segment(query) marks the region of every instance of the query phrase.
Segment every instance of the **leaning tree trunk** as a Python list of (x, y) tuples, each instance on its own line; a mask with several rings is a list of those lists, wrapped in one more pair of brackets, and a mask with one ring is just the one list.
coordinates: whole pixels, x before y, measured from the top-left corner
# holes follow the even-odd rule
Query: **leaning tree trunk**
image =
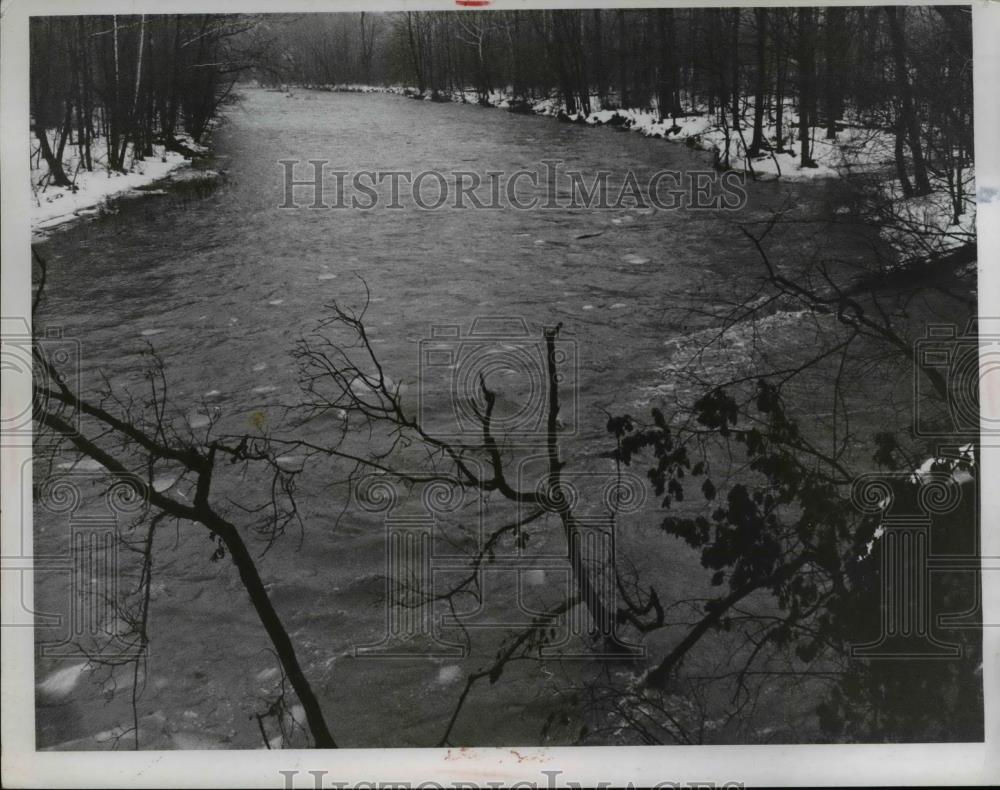
[[(253, 606), (271, 642), (281, 666), (304, 710), (307, 725), (317, 748), (338, 748), (326, 723), (318, 700), (299, 663), (290, 637), (272, 603), (252, 557), (236, 526), (215, 513), (207, 503), (209, 486), (215, 461), (214, 447), (208, 456), (199, 456), (189, 467), (198, 471), (198, 480), (192, 505), (185, 504), (154, 490), (148, 491), (149, 503), (159, 510), (176, 518), (201, 524), (221, 540), (238, 571)], [(96, 461), (113, 474), (132, 477), (131, 473), (122, 462), (73, 427), (65, 417), (44, 409), (37, 417), (38, 421), (64, 437), (86, 456)], [(133, 437), (133, 427), (116, 419), (101, 408), (80, 400), (64, 386), (52, 394), (58, 402), (96, 418), (106, 427)], [(50, 375), (55, 376), (58, 371), (46, 362)], [(152, 441), (145, 435), (139, 435), (140, 444)]]
[(69, 187), (71, 183), (66, 174), (61, 161), (52, 151), (47, 138), (47, 133), (37, 122), (34, 126), (34, 132), (39, 142), (41, 155), (46, 163), (51, 180), (55, 186), (64, 187)]
[(234, 526), (221, 521), (211, 526), (223, 542), (239, 572), (241, 580), (251, 599), (252, 604), (274, 647), (284, 671), (303, 708), (311, 735), (317, 748), (338, 748), (336, 743), (327, 725), (319, 703), (299, 663), (290, 638), (268, 595), (251, 554)]

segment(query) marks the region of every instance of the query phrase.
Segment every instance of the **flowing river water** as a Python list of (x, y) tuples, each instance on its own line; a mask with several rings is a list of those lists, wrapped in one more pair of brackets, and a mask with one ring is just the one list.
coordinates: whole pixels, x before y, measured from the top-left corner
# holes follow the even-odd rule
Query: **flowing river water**
[[(214, 135), (212, 167), (223, 172), (217, 189), (202, 192), (167, 186), (164, 194), (120, 201), (109, 215), (59, 230), (37, 244), (49, 277), (40, 321), (79, 341), (82, 389), (93, 393), (103, 372), (112, 383), (137, 382), (151, 345), (162, 358), (172, 407), (190, 415), (217, 409), (233, 432), (250, 431), (254, 419), (280, 424), (282, 408), (299, 396), (291, 347), (325, 317), (333, 300), (358, 309), (370, 293), (365, 325), (386, 372), (414, 393), (447, 396), (449, 371), (420, 372), (424, 345), (436, 325), (457, 325), (466, 333), (477, 316), (523, 321), (534, 344), (544, 326), (562, 322), (561, 340), (571, 351), (563, 414), (572, 423), (560, 447), (571, 468), (607, 475), (606, 412), (640, 414), (671, 392), (665, 372), (679, 351), (695, 349), (716, 311), (746, 292), (760, 262), (737, 223), (761, 221), (785, 207), (798, 219), (833, 217), (832, 188), (823, 183), (747, 183), (748, 204), (738, 210), (558, 209), (543, 210), (283, 209), (283, 160), (329, 159), (332, 170), (538, 171), (547, 158), (589, 175), (607, 169), (614, 185), (631, 169), (643, 184), (655, 170), (709, 170), (707, 154), (610, 128), (589, 128), (474, 106), (411, 101), (397, 96), (247, 89)], [(302, 495), (303, 532), (285, 535), (260, 561), (263, 575), (341, 746), (434, 746), (462, 689), (464, 676), (489, 660), (491, 648), (467, 658), (358, 659), (352, 647), (378, 641), (383, 625), (384, 533), (375, 517), (348, 507), (321, 484)], [(253, 714), (264, 712), (280, 683), (276, 663), (232, 566), (208, 559), (214, 546), (200, 527), (169, 525), (159, 530), (151, 591), (150, 646), (137, 703), (142, 748), (261, 748), (263, 739)], [(132, 672), (91, 668), (79, 658), (39, 659), (38, 747), (108, 748), (132, 721)], [(542, 742), (539, 733), (556, 707), (557, 690), (573, 680), (534, 664), (474, 689), (455, 729), (455, 742), (507, 745)], [(791, 260), (834, 248), (842, 259), (864, 256), (871, 230), (841, 222), (796, 225), (775, 243), (775, 255)], [(638, 561), (680, 599), (707, 589), (698, 561), (669, 539), (653, 537)], [(747, 358), (754, 342), (778, 355), (799, 353), (818, 329), (780, 311), (735, 356)], [(36, 551), (58, 552), (65, 538), (65, 519), (36, 506)], [(71, 592), (63, 575), (40, 573), (37, 587), (38, 609), (64, 611)], [(521, 580), (529, 593), (549, 583), (540, 571)], [(655, 525), (656, 502), (651, 502), (635, 519)], [(577, 727), (545, 742), (572, 743)], [(447, 404), (431, 406), (435, 420), (448, 417)], [(810, 405), (823, 411), (821, 390)], [(117, 745), (131, 749), (131, 734)]]

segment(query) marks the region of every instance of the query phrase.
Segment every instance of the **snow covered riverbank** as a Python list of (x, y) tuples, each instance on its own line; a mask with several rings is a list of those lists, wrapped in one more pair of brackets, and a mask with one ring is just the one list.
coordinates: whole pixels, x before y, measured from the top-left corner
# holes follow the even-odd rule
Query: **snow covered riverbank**
[[(352, 84), (302, 86), (307, 90), (360, 93), (388, 93), (426, 101), (459, 102), (540, 115), (591, 126), (607, 125), (711, 153), (717, 165), (744, 172), (753, 179), (797, 181), (859, 177), (872, 179), (877, 186), (865, 211), (877, 221), (887, 242), (899, 250), (901, 259), (909, 261), (941, 255), (975, 241), (975, 171), (973, 166), (951, 173), (952, 185), (947, 184), (948, 174), (933, 174), (930, 195), (904, 197), (899, 180), (894, 177), (895, 135), (888, 131), (842, 121), (835, 139), (826, 139), (826, 128), (810, 128), (811, 157), (816, 167), (803, 167), (800, 162), (797, 121), (793, 105), (786, 105), (782, 121), (783, 146), (778, 144), (778, 125), (772, 117), (762, 129), (767, 148), (754, 157), (746, 154), (753, 128), (746, 122), (742, 131), (721, 125), (713, 113), (700, 112), (661, 121), (656, 109), (601, 109), (599, 96), (591, 95), (592, 112), (566, 114), (559, 96), (529, 99), (517, 106), (511, 90), (493, 91), (484, 97), (472, 90), (420, 94), (416, 88), (397, 85), (383, 86)], [(752, 102), (747, 101), (741, 112), (746, 119), (753, 118)], [(288, 93), (299, 88), (283, 87)], [(955, 201), (962, 205), (957, 215)]]
[[(825, 140), (825, 128), (815, 127), (810, 130), (812, 155), (817, 167), (801, 167), (797, 153), (797, 128), (792, 106), (786, 106), (783, 121), (784, 146), (777, 146), (778, 129), (773, 119), (763, 127), (764, 138), (774, 150), (747, 158), (745, 150), (751, 131), (750, 123), (741, 130), (721, 128), (713, 114), (702, 112), (680, 115), (674, 120), (661, 120), (656, 109), (616, 108), (601, 108), (600, 97), (591, 95), (591, 113), (565, 113), (559, 96), (523, 100), (521, 111), (589, 125), (611, 125), (652, 137), (685, 144), (694, 149), (712, 152), (732, 169), (752, 171), (755, 176), (762, 179), (779, 177), (788, 180), (802, 180), (837, 177), (849, 172), (893, 164), (894, 136), (889, 132), (843, 124), (835, 140)], [(482, 98), (475, 90), (438, 93), (438, 101), (467, 103), (510, 110), (516, 103), (511, 90), (493, 91)], [(388, 93), (434, 102), (431, 94), (422, 94), (414, 87), (339, 84), (335, 85), (303, 86), (307, 89), (341, 92)], [(747, 101), (742, 113), (749, 118), (753, 116), (753, 105)]]
[[(63, 159), (64, 170), (72, 183), (71, 187), (57, 187), (48, 183), (48, 169), (38, 151), (38, 142), (32, 135), (31, 162), (31, 229), (37, 233), (79, 218), (96, 215), (109, 200), (149, 185), (191, 165), (192, 159), (178, 152), (168, 151), (161, 145), (154, 146), (154, 155), (143, 159), (128, 157), (129, 171), (124, 173), (109, 170), (106, 166), (106, 151), (103, 140), (95, 140), (91, 153), (93, 170), (89, 171), (82, 167), (78, 147), (66, 146)], [(183, 144), (199, 154), (208, 150), (188, 140), (182, 140)]]

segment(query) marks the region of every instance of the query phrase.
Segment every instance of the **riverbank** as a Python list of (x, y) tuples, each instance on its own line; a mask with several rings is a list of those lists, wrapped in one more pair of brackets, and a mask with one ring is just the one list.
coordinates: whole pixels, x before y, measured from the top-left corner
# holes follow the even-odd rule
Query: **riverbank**
[[(300, 89), (349, 93), (385, 93), (419, 100), (446, 103), (455, 102), (555, 118), (562, 121), (590, 126), (609, 126), (678, 144), (711, 154), (716, 167), (744, 172), (755, 180), (800, 182), (821, 179), (865, 179), (869, 194), (858, 209), (880, 225), (884, 240), (899, 251), (902, 264), (931, 259), (975, 242), (975, 170), (973, 166), (950, 174), (932, 174), (930, 194), (906, 197), (894, 170), (896, 136), (891, 132), (841, 120), (835, 139), (827, 139), (825, 126), (809, 129), (814, 167), (802, 167), (798, 150), (796, 115), (791, 104), (786, 105), (780, 129), (774, 118), (763, 126), (764, 147), (759, 155), (748, 156), (750, 128), (736, 129), (720, 125), (713, 114), (704, 111), (662, 120), (657, 109), (602, 108), (599, 95), (590, 96), (592, 112), (565, 113), (560, 97), (516, 99), (510, 90), (492, 91), (485, 95), (469, 90), (444, 91), (433, 94), (422, 93), (415, 87), (339, 84), (331, 85), (304, 85)], [(744, 102), (743, 117), (753, 118), (753, 100)], [(779, 131), (785, 144), (779, 144)]]
[[(645, 136), (683, 144), (693, 149), (712, 153), (720, 165), (736, 170), (744, 170), (762, 180), (780, 178), (793, 181), (838, 177), (844, 168), (872, 167), (892, 162), (893, 142), (891, 134), (846, 125), (833, 142), (822, 138), (826, 130), (817, 127), (810, 130), (816, 167), (801, 167), (793, 144), (786, 151), (777, 145), (778, 128), (774, 123), (764, 126), (764, 136), (774, 150), (752, 157), (745, 156), (746, 145), (739, 130), (721, 128), (708, 112), (694, 112), (669, 120), (661, 120), (658, 111), (650, 109), (603, 107), (600, 97), (595, 94), (590, 97), (592, 112), (567, 113), (559, 96), (539, 98), (515, 98), (511, 91), (492, 91), (485, 95), (469, 90), (442, 91), (435, 94), (422, 93), (416, 88), (396, 85), (386, 86), (344, 84), (340, 85), (306, 85), (302, 89), (354, 93), (387, 93), (415, 99), (445, 103), (456, 102), (556, 118), (563, 121), (593, 126), (608, 125), (639, 133)], [(794, 129), (792, 118), (785, 117), (785, 131)], [(752, 105), (744, 108), (745, 114), (752, 116)]]
[[(50, 229), (78, 219), (98, 215), (111, 200), (153, 185), (157, 182), (191, 166), (193, 158), (175, 151), (169, 151), (162, 145), (153, 145), (153, 156), (142, 158), (128, 156), (126, 160), (131, 165), (126, 173), (108, 169), (106, 147), (102, 139), (95, 140), (91, 150), (92, 170), (84, 169), (78, 147), (68, 145), (62, 159), (63, 167), (71, 182), (70, 187), (59, 187), (49, 184), (48, 170), (39, 152), (38, 141), (32, 136), (31, 161), (31, 181), (32, 197), (31, 226), (33, 233)], [(185, 138), (178, 138), (182, 145), (199, 155), (208, 153), (208, 148)]]
[[(388, 93), (426, 101), (467, 103), (514, 112), (554, 117), (569, 122), (591, 125), (610, 125), (651, 137), (684, 144), (691, 148), (712, 153), (721, 165), (736, 170), (744, 170), (763, 180), (778, 178), (794, 181), (841, 177), (848, 171), (855, 172), (892, 165), (894, 158), (894, 134), (839, 121), (837, 139), (827, 140), (825, 127), (811, 127), (810, 136), (814, 167), (802, 167), (797, 152), (798, 129), (792, 104), (786, 105), (782, 121), (784, 145), (778, 143), (779, 129), (773, 118), (763, 126), (764, 150), (760, 155), (747, 156), (749, 123), (742, 130), (721, 127), (705, 108), (662, 121), (657, 109), (602, 107), (601, 98), (595, 94), (590, 96), (592, 111), (567, 113), (559, 96), (539, 98), (516, 98), (510, 90), (492, 91), (484, 96), (473, 90), (442, 91), (435, 94), (421, 93), (417, 88), (397, 85), (383, 86), (347, 84), (301, 86), (309, 90), (361, 93)], [(743, 116), (753, 118), (753, 101), (746, 101), (742, 109)]]

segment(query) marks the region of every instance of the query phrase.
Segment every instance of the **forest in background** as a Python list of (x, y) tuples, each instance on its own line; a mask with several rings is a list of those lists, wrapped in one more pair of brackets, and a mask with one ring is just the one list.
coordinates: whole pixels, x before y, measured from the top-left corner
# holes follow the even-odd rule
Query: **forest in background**
[(815, 126), (823, 128), (827, 139), (834, 139), (847, 122), (894, 135), (896, 170), (905, 196), (928, 194), (935, 174), (953, 188), (954, 208), (961, 214), (963, 169), (973, 161), (971, 9), (957, 6), (920, 7), (873, 7), (514, 11), (481, 13), (415, 12), (382, 15), (344, 14), (267, 23), (274, 29), (262, 78), (306, 85), (394, 84), (414, 87), (417, 95), (445, 101), (472, 90), (484, 105), (495, 92), (508, 94), (510, 110), (528, 110), (535, 99), (556, 97), (565, 113), (587, 115), (599, 109), (632, 108), (656, 111), (663, 120), (704, 113), (742, 140), (749, 156), (795, 149), (803, 167), (814, 165), (811, 140)]
[(189, 154), (179, 135), (198, 143), (237, 81), (253, 76), (265, 84), (317, 86), (406, 86), (414, 96), (443, 101), (474, 95), (482, 104), (502, 93), (510, 110), (529, 111), (538, 99), (555, 99), (565, 114), (586, 116), (597, 110), (634, 108), (653, 111), (676, 126), (676, 118), (706, 114), (753, 157), (768, 152), (794, 152), (803, 168), (813, 166), (815, 128), (833, 140), (846, 124), (884, 131), (892, 137), (897, 178), (904, 197), (930, 193), (935, 176), (949, 192), (953, 218), (965, 211), (964, 173), (973, 162), (971, 9), (959, 6), (766, 8), (356, 13), (305, 15), (164, 15), (34, 18), (31, 27), (31, 123), (51, 184), (65, 187), (72, 181), (63, 164), (67, 147), (77, 147), (77, 168), (95, 169), (94, 141), (101, 141), (103, 167), (122, 172), (137, 158), (153, 156), (153, 144)]
[(30, 124), (38, 155), (46, 165), (45, 181), (57, 187), (70, 187), (77, 173), (67, 171), (65, 160), (71, 153), (77, 169), (126, 172), (139, 160), (154, 156), (154, 145), (190, 156), (196, 151), (188, 143), (199, 143), (238, 79), (260, 61), (259, 20), (238, 15), (176, 15), (32, 17), (30, 28)]

